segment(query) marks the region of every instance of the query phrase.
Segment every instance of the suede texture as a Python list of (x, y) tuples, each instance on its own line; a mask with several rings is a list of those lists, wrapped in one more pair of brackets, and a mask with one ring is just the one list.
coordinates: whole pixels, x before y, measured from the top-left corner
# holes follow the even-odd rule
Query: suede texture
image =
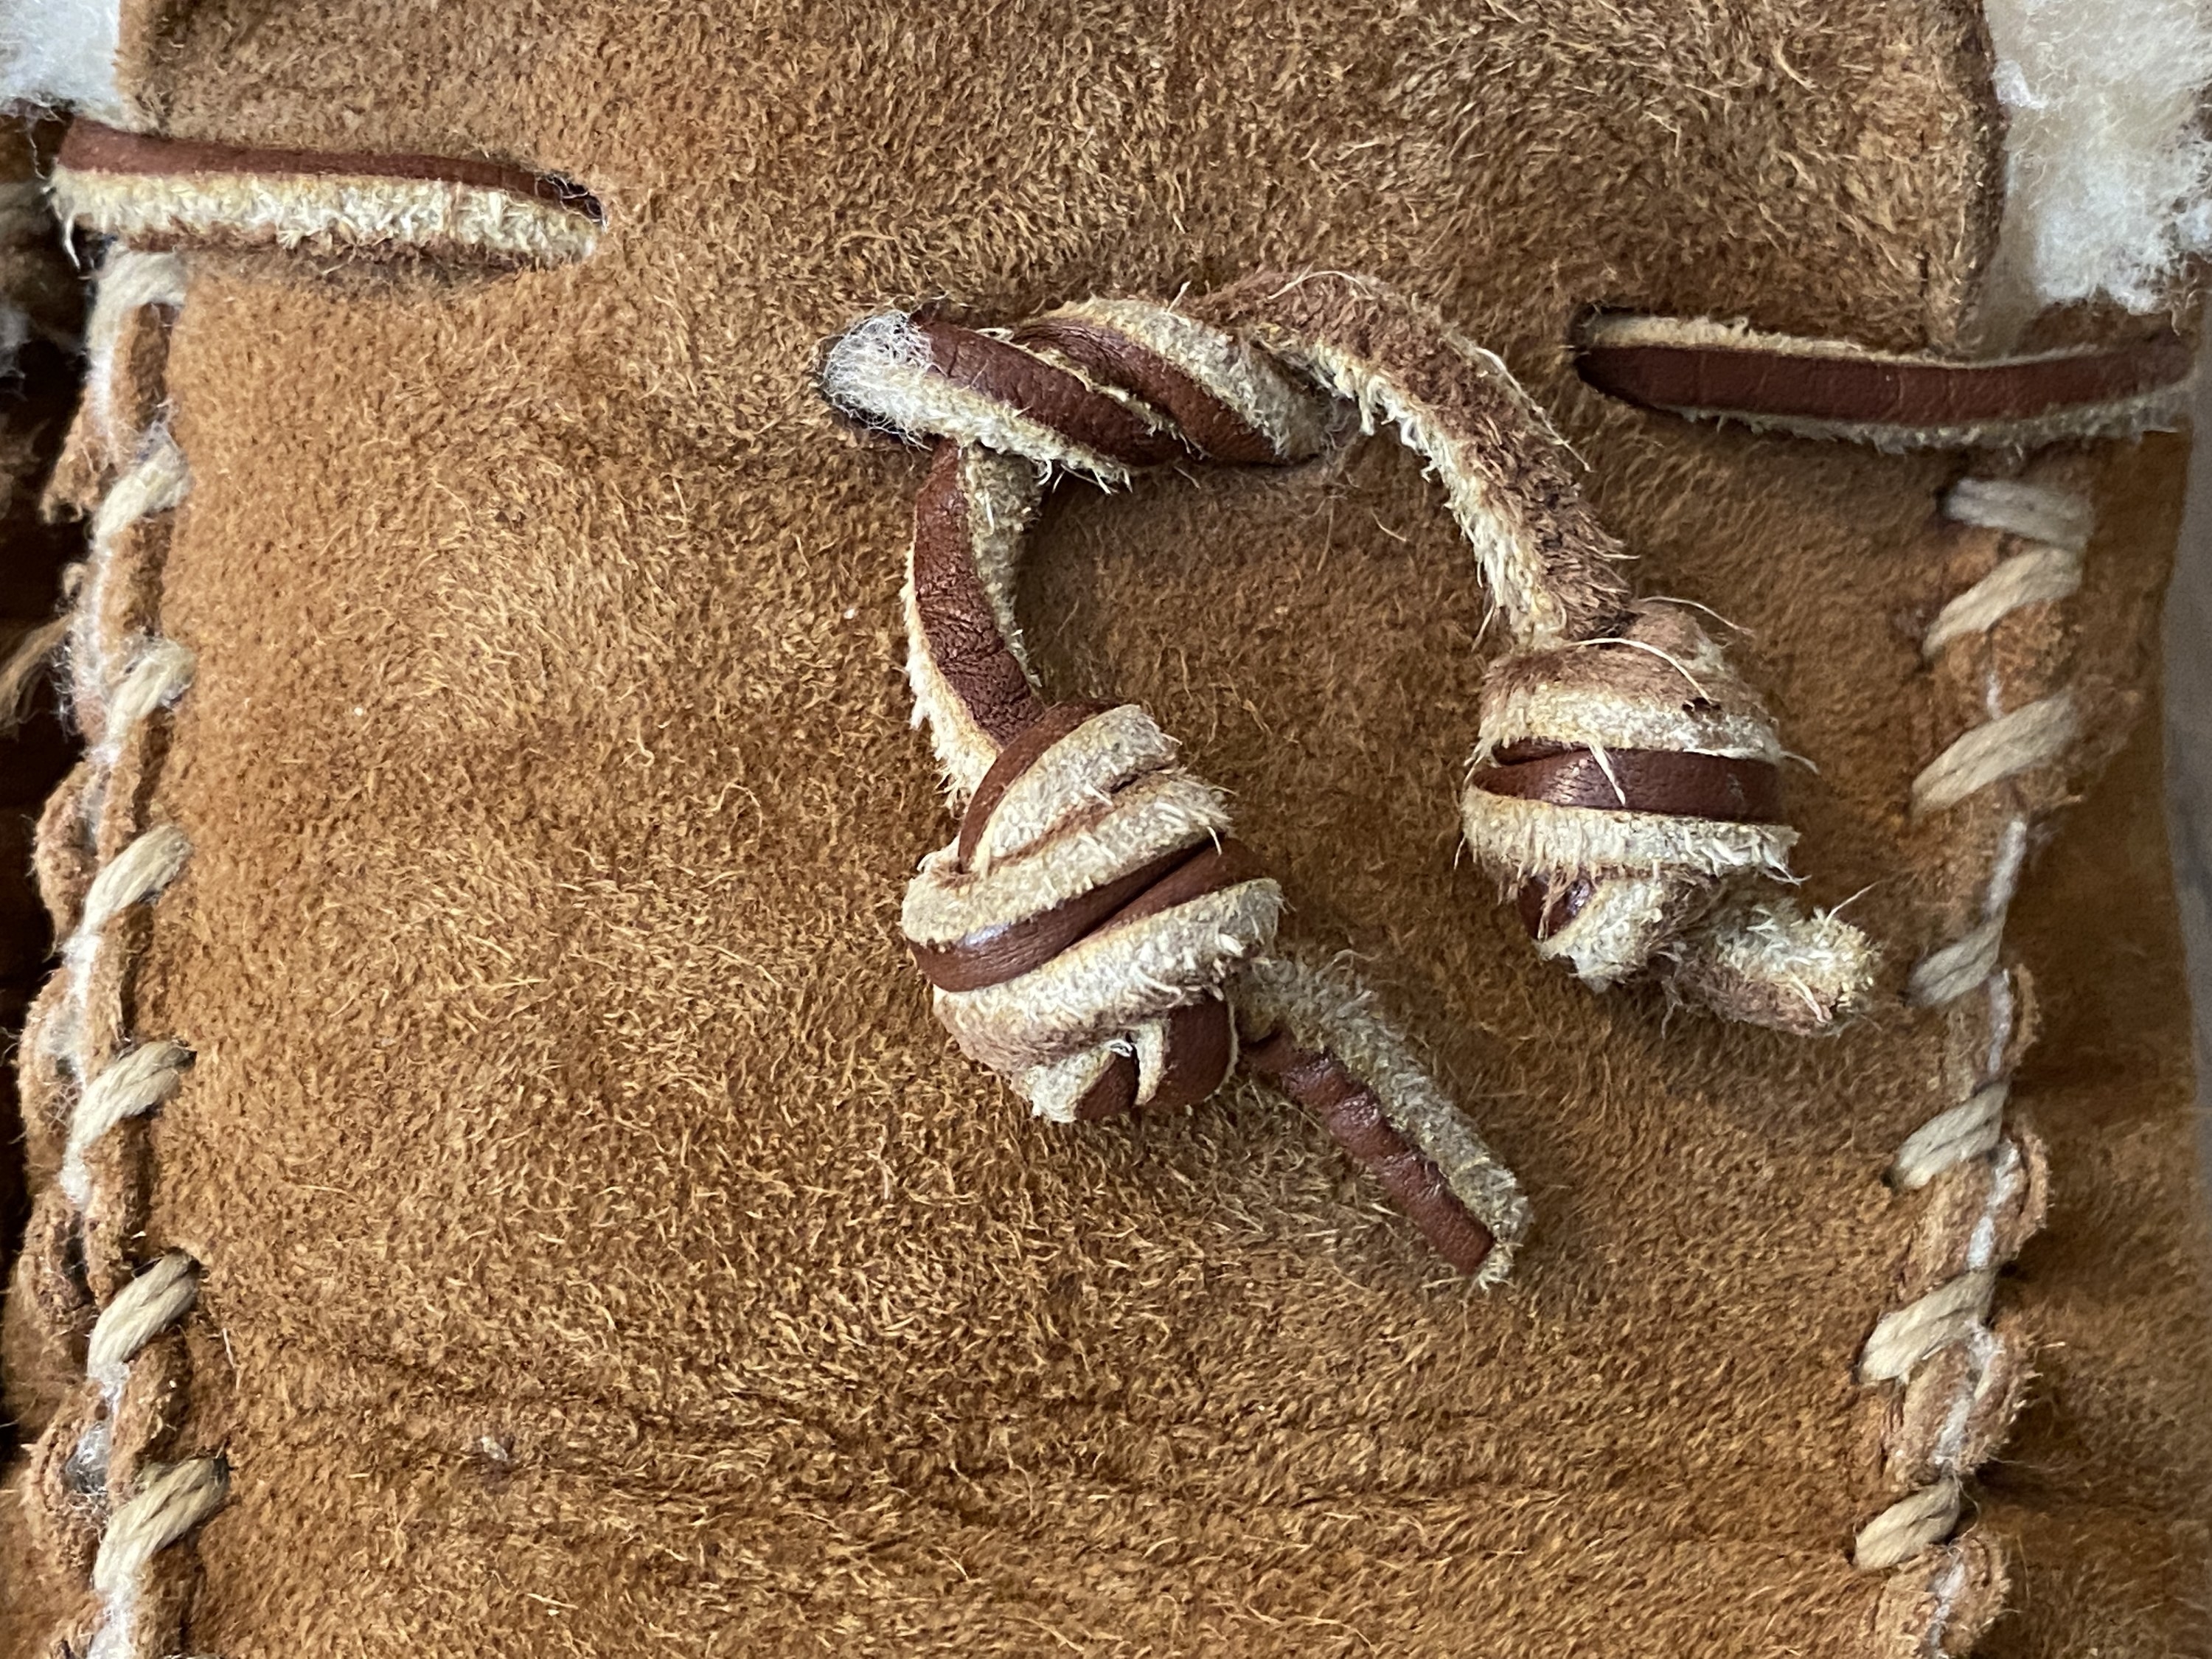
[[(410, 10), (202, 6), (145, 70), (142, 101), (180, 137), (492, 155), (578, 176), (608, 204), (610, 234), (584, 265), (501, 279), (199, 257), (167, 371), (193, 483), (166, 567), (161, 623), (200, 659), (152, 799), (196, 850), (149, 925), (135, 1016), (199, 1059), (152, 1129), (152, 1243), (204, 1263), (182, 1449), (228, 1449), (234, 1497), (203, 1534), (190, 1649), (227, 1653), (1255, 1653), (1870, 1655), (1882, 1581), (1850, 1566), (1852, 1532), (1882, 1504), (1878, 1401), (1852, 1365), (1903, 1276), (1918, 1206), (1881, 1179), (1899, 1141), (1945, 1104), (1942, 1018), (1902, 1006), (1904, 973), (1949, 925), (1940, 825), (1906, 823), (1911, 779), (1955, 734), (1916, 647), (1945, 590), (1938, 495), (1964, 465), (1695, 428), (1607, 403), (1571, 377), (1570, 325), (1600, 301), (1907, 349), (1960, 337), (1993, 223), (1994, 143), (1978, 24), (1947, 6), (1556, 7), (1537, 21), (1477, 7), (981, 8), (941, 21), (877, 6), (671, 13), (599, 4)], [(1487, 608), (1432, 485), (1384, 439), (1283, 472), (1168, 471), (1114, 496), (1064, 487), (1036, 534), (1021, 604), (1049, 696), (1139, 699), (1237, 799), (1240, 833), (1283, 878), (1301, 943), (1348, 951), (1531, 1195), (1537, 1228), (1510, 1285), (1486, 1297), (1453, 1280), (1302, 1115), (1247, 1084), (1184, 1115), (1073, 1132), (1040, 1124), (951, 1048), (896, 939), (899, 891), (919, 854), (951, 835), (902, 678), (897, 582), (921, 456), (839, 426), (809, 381), (817, 342), (872, 307), (939, 295), (991, 324), (1098, 291), (1162, 294), (1302, 263), (1389, 276), (1500, 353), (1562, 424), (1644, 591), (1713, 605), (1783, 726), (1807, 900), (1850, 909), (1889, 953), (1876, 1013), (1819, 1042), (1673, 1015), (1649, 992), (1594, 996), (1535, 962), (1510, 910), (1454, 855)], [(1989, 1651), (2165, 1655), (2203, 1647), (2208, 1337), (2178, 963), (2148, 737), (2072, 812), (2028, 882), (2019, 933), (2046, 1024), (2016, 1095), (2053, 1147), (2053, 1218), (1999, 1297), (2055, 1346), (2008, 1459), (1973, 1490), (2022, 1587)], [(2099, 514), (2075, 647), (2100, 722), (2139, 719), (2186, 447), (2170, 436), (2083, 453)], [(0, 1610), (9, 1650), (33, 1651), (64, 1590), (48, 1582)], [(34, 1428), (56, 1404), (11, 1346), (11, 1407)]]

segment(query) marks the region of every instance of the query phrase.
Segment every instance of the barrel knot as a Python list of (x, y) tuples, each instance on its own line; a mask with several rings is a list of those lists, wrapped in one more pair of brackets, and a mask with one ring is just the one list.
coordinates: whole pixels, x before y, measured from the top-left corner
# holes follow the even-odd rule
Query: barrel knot
[(927, 857), (904, 897), (902, 927), (941, 1019), (965, 1054), (1005, 1076), (1037, 1114), (1057, 1121), (1103, 1119), (1139, 1108), (1191, 1105), (1217, 1090), (1236, 1063), (1237, 1038), (1223, 988), (1273, 944), (1282, 894), (1247, 849), (1229, 837), (1230, 817), (1223, 793), (1176, 764), (1175, 743), (1136, 705), (1054, 704), (1006, 745), (969, 800), (956, 841)]
[(1786, 898), (1749, 896), (1750, 883), (1791, 880), (1787, 858), (1798, 834), (1784, 816), (1780, 742), (1765, 708), (1698, 621), (1680, 605), (1650, 599), (1632, 605), (1610, 630), (1565, 645), (1509, 653), (1486, 672), (1477, 744), (1462, 802), (1467, 841), (1477, 861), (1513, 894), (1540, 957), (1565, 963), (1594, 989), (1642, 975), (1662, 976), (1676, 994), (1737, 1018), (1799, 1032), (1821, 1030), (1859, 1005), (1872, 981), (1873, 952), (1863, 933), (1831, 915), (1806, 915)]

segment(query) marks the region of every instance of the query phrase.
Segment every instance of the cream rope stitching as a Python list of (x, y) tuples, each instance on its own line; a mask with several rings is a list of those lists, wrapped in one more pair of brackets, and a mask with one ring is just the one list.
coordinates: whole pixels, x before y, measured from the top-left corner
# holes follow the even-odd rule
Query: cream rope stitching
[(1853, 1542), (1852, 1564), (1862, 1571), (1874, 1572), (1904, 1565), (1931, 1545), (1948, 1536), (1956, 1527), (1962, 1510), (1962, 1489), (1957, 1477), (1947, 1475), (1893, 1503), (1863, 1527)]
[[(2094, 512), (2081, 493), (2053, 487), (2061, 462), (2039, 477), (1966, 477), (1945, 494), (1942, 512), (1953, 523), (1996, 533), (1975, 550), (1999, 556), (1996, 568), (1944, 606), (1923, 633), (1922, 658), (1950, 679), (1969, 664), (1950, 654), (1970, 640), (1988, 654), (1981, 720), (1923, 769), (1910, 790), (1913, 816), (1923, 820), (1970, 801), (1971, 833), (1950, 835), (1947, 866), (1990, 844), (1986, 866), (1948, 905), (1972, 904), (1909, 975), (1907, 1004), (1943, 1012), (1950, 1104), (1905, 1139), (1888, 1176), (1899, 1194), (1930, 1188), (1906, 1267), (1910, 1304), (1881, 1321), (1861, 1358), (1861, 1376), (1885, 1389), (1884, 1477), (1905, 1494), (1860, 1530), (1854, 1555), (1869, 1571), (1893, 1565), (1875, 1613), (1880, 1637), (1929, 1655), (1964, 1650), (2002, 1607), (2007, 1582), (2001, 1545), (1982, 1531), (1949, 1540), (1963, 1501), (1959, 1483), (2008, 1425), (2026, 1381), (2025, 1344), (1985, 1316), (1944, 1322), (1979, 1299), (1929, 1282), (1991, 1271), (2039, 1224), (2044, 1198), (2040, 1147), (2005, 1137), (2006, 1079), (2021, 1046), (2014, 978), (2003, 963), (2003, 927), (2025, 857), (2032, 817), (2067, 780), (2039, 771), (2066, 763), (2083, 718), (2062, 672), (2039, 665), (2042, 647), (2067, 643), (2052, 606), (2077, 592)], [(1641, 406), (1895, 450), (1980, 447), (2020, 452), (2065, 439), (2131, 436), (2182, 420), (2191, 399), (2195, 355), (2177, 334), (2057, 354), (2094, 372), (2081, 379), (1996, 390), (2018, 369), (2034, 380), (2039, 357), (1975, 362), (1870, 351), (1849, 343), (1765, 335), (1705, 319), (1600, 316), (1583, 330), (1577, 368), (1591, 386)], [(2014, 685), (1995, 665), (2017, 634), (2031, 646)], [(1943, 1329), (1960, 1333), (1915, 1363), (1918, 1340)], [(1803, 371), (1822, 363), (1844, 371), (1834, 380)], [(2005, 620), (2033, 605), (2047, 609), (2025, 623)], [(1883, 419), (1860, 419), (1854, 411), (1880, 405)], [(1878, 1374), (1907, 1370), (1896, 1389)]]
[(86, 1659), (121, 1659), (130, 1639), (130, 1619), (153, 1556), (179, 1540), (219, 1510), (228, 1497), (228, 1470), (220, 1458), (197, 1458), (151, 1470), (136, 1495), (114, 1511), (103, 1534), (92, 1572), (94, 1589), (100, 1595), (107, 1620), (88, 1647)]
[(180, 307), (184, 298), (183, 263), (172, 255), (113, 257), (102, 270), (86, 334), (88, 368), (84, 395), (86, 416), (94, 442), (111, 455), (116, 447), (118, 420), (114, 400), (118, 367), (118, 357), (128, 319), (139, 311), (155, 307)]
[[(79, 822), (63, 830), (96, 842), (110, 780), (127, 749), (190, 688), (194, 659), (182, 645), (159, 636), (117, 635), (114, 592), (135, 526), (178, 507), (191, 491), (190, 467), (161, 420), (140, 434), (118, 432), (118, 346), (135, 313), (181, 303), (184, 274), (175, 256), (118, 250), (102, 270), (88, 331), (92, 358), (86, 396), (87, 438), (103, 465), (131, 457), (94, 507), (89, 559), (70, 631), (74, 708), (91, 741)], [(126, 969), (115, 924), (134, 908), (153, 902), (184, 873), (192, 848), (174, 824), (145, 826), (93, 876), (60, 956), (64, 998), (41, 1041), (77, 1085), (58, 1184), (85, 1225), (104, 1214), (107, 1203), (93, 1157), (103, 1138), (175, 1095), (191, 1055), (182, 1045), (162, 1040), (107, 1048), (89, 1012), (95, 984)], [(135, 1492), (108, 1514), (92, 1571), (100, 1616), (86, 1655), (94, 1659), (133, 1652), (146, 1576), (156, 1553), (188, 1534), (225, 1501), (228, 1473), (220, 1456), (139, 1468)], [(198, 1264), (178, 1250), (149, 1262), (100, 1310), (87, 1350), (86, 1373), (99, 1392), (103, 1415), (84, 1429), (71, 1461), (116, 1491), (114, 1425), (135, 1360), (152, 1340), (175, 1328), (198, 1300)]]
[(82, 1090), (72, 1115), (58, 1182), (65, 1194), (82, 1209), (88, 1200), (89, 1175), (84, 1164), (87, 1152), (101, 1136), (125, 1119), (143, 1114), (173, 1096), (191, 1056), (180, 1044), (161, 1042), (144, 1044), (119, 1054)]
[[(1935, 1478), (1894, 1501), (1860, 1528), (1851, 1550), (1855, 1565), (1867, 1572), (1895, 1568), (1948, 1538), (1959, 1522), (1972, 1417), (1986, 1395), (2003, 1340), (1987, 1323), (2000, 1260), (2000, 1218), (2028, 1182), (2021, 1151), (2002, 1132), (2014, 1015), (2011, 976), (2000, 963), (2003, 927), (2025, 859), (2029, 819), (2015, 809), (1998, 835), (1976, 925), (1923, 958), (1908, 978), (1907, 1000), (1925, 1008), (1946, 1007), (1979, 992), (1989, 999), (1989, 1039), (1979, 1065), (1984, 1077), (1966, 1099), (1929, 1119), (1901, 1145), (1888, 1175), (1896, 1189), (1917, 1192), (1950, 1171), (1980, 1168), (1988, 1184), (1953, 1276), (1881, 1317), (1861, 1351), (1856, 1376), (1862, 1384), (1906, 1383), (1947, 1350), (1964, 1355), (1963, 1373), (1928, 1455)], [(1923, 655), (1931, 662), (1954, 645), (1985, 635), (2007, 617), (2029, 605), (2054, 604), (2077, 592), (2091, 520), (2089, 503), (2075, 495), (2017, 480), (1966, 479), (1946, 495), (1945, 515), (2025, 544), (2004, 555), (1990, 574), (1945, 605), (1923, 637)], [(1993, 670), (1984, 691), (1989, 720), (1954, 741), (1913, 781), (1914, 814), (1936, 812), (2063, 757), (2076, 732), (2072, 696), (2064, 690), (2005, 712), (2002, 688)], [(1935, 1651), (1966, 1579), (1963, 1572), (1940, 1575), (1928, 1643)]]
[(2014, 709), (1961, 735), (1915, 779), (1911, 793), (1914, 815), (1922, 816), (1956, 805), (1975, 793), (2055, 760), (2069, 746), (2077, 732), (2072, 695), (2063, 691)]
[(2001, 1139), (2002, 1115), (2008, 1094), (2008, 1084), (2002, 1079), (1978, 1090), (1967, 1101), (1936, 1116), (1909, 1137), (1900, 1148), (1891, 1170), (1892, 1183), (1902, 1191), (1919, 1190), (1946, 1169), (1993, 1152)]
[(1857, 1374), (1862, 1383), (1905, 1380), (1937, 1350), (1964, 1337), (1988, 1312), (1994, 1290), (1994, 1272), (1980, 1268), (1947, 1281), (1912, 1302), (1883, 1315), (1863, 1348)]
[(1923, 658), (1931, 663), (1953, 640), (1966, 635), (1987, 632), (2008, 613), (2031, 603), (2054, 602), (2071, 596), (2080, 587), (2081, 562), (2078, 550), (2046, 545), (2035, 547), (2000, 564), (1988, 577), (1945, 606), (1923, 640)]
[(2088, 503), (2077, 495), (2018, 480), (1968, 477), (1960, 479), (1947, 494), (1943, 503), (1944, 516), (1956, 522), (2014, 534), (2025, 541), (2078, 556), (2086, 549), (2094, 519)]

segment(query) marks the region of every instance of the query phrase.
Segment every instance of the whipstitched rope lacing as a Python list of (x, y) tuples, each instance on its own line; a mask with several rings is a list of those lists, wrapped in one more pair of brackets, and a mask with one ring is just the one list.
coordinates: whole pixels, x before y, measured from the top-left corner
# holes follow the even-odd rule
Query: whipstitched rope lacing
[[(59, 1177), (33, 1229), (48, 1316), (67, 1326), (92, 1309), (83, 1394), (54, 1417), (33, 1455), (33, 1522), (76, 1556), (66, 1540), (88, 1528), (96, 1540), (88, 1572), (99, 1613), (82, 1652), (91, 1659), (173, 1650), (178, 1632), (156, 1626), (174, 1602), (151, 1591), (166, 1549), (191, 1533), (225, 1501), (228, 1473), (220, 1455), (164, 1461), (165, 1414), (137, 1402), (141, 1364), (155, 1345), (174, 1346), (198, 1293), (198, 1265), (181, 1250), (143, 1254), (144, 1221), (135, 1166), (145, 1155), (130, 1126), (175, 1095), (191, 1056), (178, 1042), (143, 1039), (122, 1024), (143, 933), (139, 915), (184, 873), (192, 849), (176, 825), (143, 822), (137, 798), (158, 730), (192, 682), (191, 653), (160, 634), (153, 606), (171, 518), (190, 493), (190, 470), (166, 425), (167, 411), (132, 366), (161, 352), (185, 286), (175, 257), (117, 250), (101, 270), (89, 330), (87, 398), (70, 447), (94, 484), (90, 554), (79, 574), (67, 641), (73, 711), (88, 739), (88, 754), (44, 814), (38, 846), (40, 880), (63, 941), (60, 966), (33, 1006), (24, 1036), (26, 1110), (64, 1126)], [(174, 1378), (173, 1364), (147, 1377), (156, 1391)]]
[(2004, 623), (2064, 601), (2078, 590), (2091, 524), (2088, 504), (2072, 492), (2021, 479), (1967, 477), (1946, 494), (1943, 512), (1954, 522), (1996, 533), (1999, 558), (1986, 575), (1946, 604), (1923, 635), (1923, 654), (1933, 665), (1951, 653), (1979, 652), (1984, 720), (1948, 744), (1916, 777), (1911, 795), (1916, 816), (1946, 813), (1977, 799), (1996, 801), (1974, 917), (1959, 935), (1926, 954), (1908, 977), (1908, 1001), (1952, 1014), (1964, 1096), (1915, 1131), (1899, 1147), (1888, 1176), (1898, 1192), (1923, 1195), (1911, 1295), (1881, 1316), (1858, 1356), (1859, 1382), (1893, 1391), (1883, 1456), (1899, 1494), (1858, 1529), (1852, 1559), (1864, 1571), (1896, 1571), (1926, 1607), (1926, 1650), (1942, 1653), (1960, 1597), (1978, 1577), (2002, 1576), (2001, 1564), (1985, 1549), (1970, 1559), (1971, 1539), (1947, 1544), (1961, 1520), (1965, 1478), (2000, 1444), (2020, 1407), (2029, 1370), (2024, 1338), (1990, 1313), (1997, 1273), (2040, 1224), (2045, 1202), (2041, 1146), (2004, 1123), (2010, 1073), (2024, 1039), (2014, 975), (2000, 960), (2003, 927), (2025, 863), (2032, 815), (2014, 782), (2065, 761), (2076, 732), (2074, 699), (2067, 688), (2008, 684), (1990, 638)]

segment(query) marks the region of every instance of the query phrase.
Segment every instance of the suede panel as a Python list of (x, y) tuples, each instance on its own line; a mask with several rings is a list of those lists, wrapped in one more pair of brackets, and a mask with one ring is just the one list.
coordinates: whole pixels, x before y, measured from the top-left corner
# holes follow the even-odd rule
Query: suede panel
[[(1875, 1402), (1850, 1370), (1899, 1273), (1917, 1207), (1880, 1180), (1897, 1142), (1942, 1104), (1942, 1023), (1896, 995), (1949, 908), (1904, 803), (1942, 742), (1916, 637), (1942, 595), (1937, 496), (1960, 466), (1693, 428), (1606, 403), (1566, 368), (1568, 323), (1595, 301), (1915, 347), (1955, 334), (1985, 238), (1990, 145), (1970, 23), (1912, 5), (1694, 19), (1589, 4), (1535, 25), (1329, 7), (1193, 17), (992, 7), (947, 27), (861, 9), (745, 22), (605, 8), (362, 18), (204, 8), (158, 73), (173, 131), (264, 143), (490, 152), (580, 176), (608, 202), (611, 235), (588, 265), (482, 283), (406, 274), (334, 282), (277, 258), (199, 261), (168, 370), (195, 483), (166, 572), (163, 628), (200, 657), (155, 798), (197, 850), (155, 917), (137, 1016), (200, 1058), (155, 1127), (153, 1240), (206, 1264), (185, 1441), (230, 1451), (234, 1499), (205, 1531), (194, 1650), (872, 1652), (1866, 1653), (1880, 1582), (1850, 1569), (1850, 1533), (1882, 1503)], [(1788, 780), (1810, 902), (1840, 902), (1891, 951), (1881, 1012), (1829, 1042), (1729, 1028), (1565, 982), (1454, 854), (1486, 608), (1431, 485), (1381, 441), (1285, 473), (1167, 473), (1111, 498), (1072, 486), (1048, 508), (1022, 602), (1049, 696), (1140, 698), (1237, 799), (1241, 833), (1284, 878), (1301, 940), (1352, 949), (1535, 1203), (1538, 1230), (1510, 1286), (1486, 1298), (1454, 1282), (1303, 1116), (1247, 1085), (1187, 1115), (1073, 1133), (1041, 1125), (951, 1049), (896, 939), (898, 893), (917, 855), (951, 836), (899, 671), (897, 573), (921, 458), (838, 428), (808, 385), (815, 343), (880, 301), (944, 293), (991, 323), (1116, 287), (1154, 293), (1304, 261), (1397, 277), (1499, 350), (1559, 416), (1645, 590), (1711, 604), (1747, 631), (1731, 648), (1817, 771)], [(2068, 1335), (2024, 1444), (2050, 1449), (2042, 1488), (1991, 1487), (1990, 1522), (2025, 1550), (2027, 1651), (2176, 1651), (2201, 1644), (2202, 1482), (2144, 1478), (2202, 1462), (2198, 1247), (2188, 1221), (2183, 1018), (2171, 994), (2110, 999), (2084, 980), (2173, 974), (2172, 936), (2146, 918), (2100, 956), (2034, 924), (2039, 995), (2074, 1051), (2046, 1059), (2060, 1206), (2002, 1302)], [(2179, 504), (2180, 443), (2098, 450), (2082, 656), (2128, 702)], [(2152, 796), (2140, 764), (2080, 813), (2054, 856), (2162, 903)], [(2102, 1300), (2124, 1200), (2167, 1263), (2140, 1299)], [(2066, 927), (2132, 915), (2061, 874)], [(2172, 1348), (2142, 1340), (2144, 1305), (2180, 1323)]]
[[(1996, 230), (2001, 125), (1978, 6), (1955, 0), (1713, 4), (1577, 0), (1525, 19), (1487, 4), (1407, 7), (1376, 0), (1182, 6), (994, 0), (942, 22), (877, 0), (768, 7), (659, 8), (586, 0), (391, 10), (369, 0), (331, 0), (307, 12), (256, 0), (170, 4), (175, 44), (138, 64), (137, 94), (175, 137), (489, 156), (578, 178), (680, 268), (629, 264), (629, 297), (677, 294), (702, 349), (735, 344), (751, 321), (718, 316), (720, 302), (750, 299), (787, 319), (891, 297), (951, 296), (1006, 313), (1115, 284), (1155, 295), (1318, 260), (1407, 283), (1525, 374), (1531, 353), (1562, 351), (1571, 314), (1590, 305), (1749, 319), (1757, 326), (1902, 349), (1949, 346), (1962, 335)], [(631, 340), (640, 359), (668, 362), (675, 330)], [(781, 365), (724, 361), (733, 389)]]

